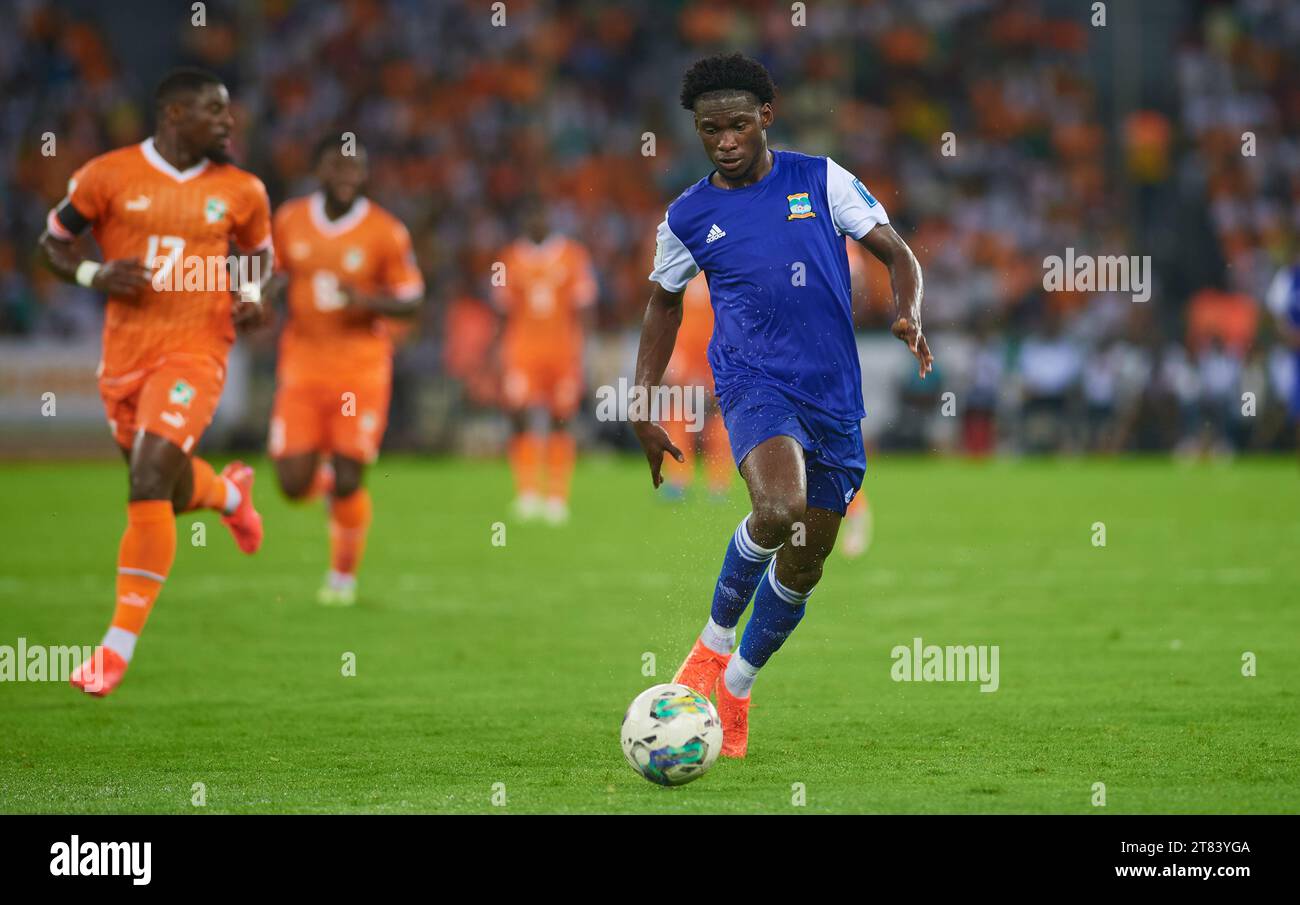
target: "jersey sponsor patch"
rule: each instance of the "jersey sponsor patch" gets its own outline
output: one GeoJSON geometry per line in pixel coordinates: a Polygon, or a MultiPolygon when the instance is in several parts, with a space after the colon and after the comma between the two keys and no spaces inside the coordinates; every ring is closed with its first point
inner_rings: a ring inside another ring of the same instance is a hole
{"type": "Polygon", "coordinates": [[[852,183],[854,188],[870,207],[874,207],[879,203],[871,194],[861,182],[856,177],[852,183]]]}
{"type": "Polygon", "coordinates": [[[812,209],[810,197],[808,192],[801,192],[787,195],[789,210],[788,220],[805,219],[811,218],[816,216],[812,209]]]}

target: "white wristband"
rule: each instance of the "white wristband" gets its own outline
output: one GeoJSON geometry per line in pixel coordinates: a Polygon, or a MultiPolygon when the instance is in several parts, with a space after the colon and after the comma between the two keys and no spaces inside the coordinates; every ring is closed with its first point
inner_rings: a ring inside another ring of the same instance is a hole
{"type": "Polygon", "coordinates": [[[248,283],[241,286],[239,294],[242,301],[254,304],[260,304],[262,299],[262,293],[261,286],[255,283],[248,283]]]}
{"type": "Polygon", "coordinates": [[[75,281],[80,285],[84,287],[90,288],[96,275],[101,268],[101,264],[92,260],[87,260],[80,263],[75,273],[75,281]]]}

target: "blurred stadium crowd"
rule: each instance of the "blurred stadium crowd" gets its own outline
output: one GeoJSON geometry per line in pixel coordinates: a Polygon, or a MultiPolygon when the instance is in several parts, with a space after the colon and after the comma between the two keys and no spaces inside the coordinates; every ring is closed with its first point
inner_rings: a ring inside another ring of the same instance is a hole
{"type": "MultiPolygon", "coordinates": [[[[1300,249],[1300,5],[1280,0],[1143,4],[1142,24],[1113,4],[1104,39],[1083,2],[808,3],[807,27],[792,28],[790,3],[508,0],[506,27],[493,27],[488,4],[468,0],[206,3],[206,26],[191,27],[189,3],[114,24],[110,6],[23,1],[0,39],[0,147],[5,158],[0,239],[0,334],[66,340],[98,333],[102,300],[51,278],[36,262],[36,240],[71,171],[90,156],[148,135],[152,82],[171,64],[198,63],[228,79],[241,129],[236,158],[266,182],[274,204],[311,189],[309,150],[322,133],[354,131],[371,151],[373,196],[409,225],[431,295],[417,332],[399,354],[391,445],[449,445],[414,427],[430,410],[467,424],[497,401],[487,280],[500,249],[517,234],[519,205],[532,192],[546,198],[554,226],[588,245],[599,273],[598,340],[625,375],[647,293],[654,229],[668,201],[709,170],[688,116],[676,103],[680,74],[693,58],[722,49],[743,49],[769,66],[779,87],[773,145],[833,156],[870,186],[925,268],[927,321],[939,380],[910,380],[906,355],[867,369],[870,432],[878,446],[992,451],[1168,449],[1211,452],[1291,446],[1284,418],[1293,367],[1263,300],[1272,277],[1300,249]],[[1134,303],[1127,293],[1044,292],[1043,259],[1071,248],[1094,255],[1152,255],[1156,283],[1150,302],[1134,303]],[[942,414],[944,392],[955,393],[957,417],[942,414]],[[57,136],[57,155],[40,153],[45,132],[57,136]],[[151,34],[156,49],[144,60],[133,50],[151,34]],[[1257,411],[1243,416],[1242,393],[1255,393],[1257,411]],[[1243,154],[1244,132],[1254,134],[1254,157],[1243,154]],[[642,155],[647,131],[655,136],[655,155],[642,155]]],[[[872,260],[858,294],[857,319],[865,339],[885,332],[892,313],[887,274],[872,260]]],[[[269,380],[273,342],[254,340],[256,374],[269,380]]]]}

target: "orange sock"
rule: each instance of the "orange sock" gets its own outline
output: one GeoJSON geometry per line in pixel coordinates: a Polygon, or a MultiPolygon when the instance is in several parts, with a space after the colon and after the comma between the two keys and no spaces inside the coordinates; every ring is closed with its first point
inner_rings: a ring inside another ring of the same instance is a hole
{"type": "Polygon", "coordinates": [[[201,458],[195,456],[190,459],[193,476],[193,492],[189,503],[184,511],[192,511],[198,509],[211,509],[225,513],[228,496],[228,480],[217,474],[211,465],[201,458]]]}
{"type": "Polygon", "coordinates": [[[128,660],[133,652],[135,636],[139,635],[174,561],[177,546],[175,520],[171,502],[163,500],[129,502],[127,527],[120,544],[116,585],[117,600],[107,644],[128,660]]]}
{"type": "Polygon", "coordinates": [[[569,432],[561,430],[552,430],[548,436],[546,448],[547,462],[547,498],[568,501],[571,479],[576,456],[576,441],[569,432]]]}
{"type": "Polygon", "coordinates": [[[715,412],[707,417],[704,429],[704,454],[710,490],[715,493],[725,493],[729,489],[734,468],[730,450],[728,434],[721,414],[715,412]]]}
{"type": "Polygon", "coordinates": [[[680,449],[685,459],[684,463],[680,463],[670,455],[665,455],[663,462],[664,476],[668,481],[681,487],[687,487],[692,483],[695,467],[695,450],[696,434],[686,431],[686,421],[680,420],[665,421],[663,425],[672,443],[680,449]]]}
{"type": "Polygon", "coordinates": [[[357,572],[364,552],[368,530],[372,517],[372,501],[367,489],[361,488],[345,498],[332,498],[330,508],[330,541],[332,570],[345,575],[353,575],[357,572]]]}
{"type": "Polygon", "coordinates": [[[540,442],[538,436],[531,432],[523,432],[512,437],[509,447],[509,460],[515,479],[517,495],[536,494],[539,488],[539,476],[540,442]]]}

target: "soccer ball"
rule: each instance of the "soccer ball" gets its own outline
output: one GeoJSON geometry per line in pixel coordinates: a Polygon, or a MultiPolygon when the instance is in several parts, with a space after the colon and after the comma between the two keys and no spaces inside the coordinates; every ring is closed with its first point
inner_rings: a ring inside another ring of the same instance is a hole
{"type": "Polygon", "coordinates": [[[649,781],[666,786],[682,785],[701,777],[717,759],[723,740],[721,724],[715,708],[707,698],[687,686],[668,683],[654,686],[639,694],[630,705],[623,720],[621,732],[623,752],[631,767],[649,781]]]}

